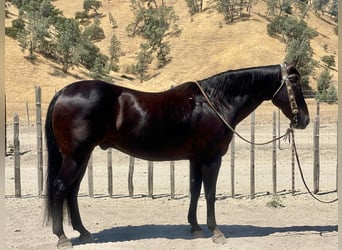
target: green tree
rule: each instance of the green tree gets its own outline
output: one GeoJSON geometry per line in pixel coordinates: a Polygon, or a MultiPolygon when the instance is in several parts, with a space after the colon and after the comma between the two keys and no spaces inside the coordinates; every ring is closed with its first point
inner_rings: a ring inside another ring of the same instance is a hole
{"type": "MultiPolygon", "coordinates": [[[[134,21],[125,28],[130,36],[140,35],[148,41],[140,49],[139,54],[146,55],[147,50],[153,60],[152,54],[155,53],[158,61],[158,67],[164,66],[170,59],[168,56],[170,52],[170,47],[168,43],[164,38],[168,35],[173,35],[179,32],[176,22],[178,18],[175,13],[173,8],[165,5],[164,0],[159,6],[155,0],[131,0],[131,9],[135,16],[134,21]]],[[[149,64],[138,62],[139,65],[143,65],[139,72],[143,71],[142,69],[149,64]]],[[[143,77],[139,78],[143,80],[143,77]]]]}
{"type": "Polygon", "coordinates": [[[10,27],[5,27],[5,34],[10,37],[14,39],[18,39],[18,33],[22,33],[25,32],[25,22],[22,17],[23,16],[18,16],[18,18],[13,20],[12,22],[12,26],[10,27]]]}
{"type": "Polygon", "coordinates": [[[121,44],[115,34],[114,33],[110,41],[109,51],[110,57],[109,55],[109,60],[108,71],[114,70],[112,71],[118,71],[119,69],[119,65],[118,65],[120,54],[121,56],[121,44]]]}
{"type": "Polygon", "coordinates": [[[325,6],[329,3],[329,0],[312,0],[312,5],[316,15],[317,14],[319,10],[322,14],[324,14],[324,10],[325,6]]]}
{"type": "Polygon", "coordinates": [[[57,8],[51,3],[53,1],[51,0],[43,0],[40,5],[39,8],[40,15],[45,18],[48,18],[49,22],[51,25],[55,24],[62,15],[62,11],[57,8]]]}
{"type": "Polygon", "coordinates": [[[320,100],[321,101],[327,102],[329,103],[336,102],[337,98],[337,95],[336,90],[332,83],[332,76],[328,68],[325,68],[321,73],[317,81],[317,88],[316,99],[320,100]]]}
{"type": "Polygon", "coordinates": [[[317,99],[321,101],[327,101],[327,96],[328,90],[332,84],[332,76],[327,68],[325,68],[321,73],[317,81],[317,88],[316,99],[317,99]]]}
{"type": "Polygon", "coordinates": [[[168,56],[170,52],[170,46],[168,42],[164,42],[160,44],[157,51],[158,67],[161,68],[167,64],[170,60],[170,58],[168,56]]]}
{"type": "Polygon", "coordinates": [[[102,7],[102,2],[97,0],[84,0],[83,4],[83,8],[85,11],[85,12],[89,14],[90,11],[93,11],[97,17],[98,14],[98,10],[102,7]]]}
{"type": "Polygon", "coordinates": [[[203,0],[186,0],[190,15],[194,15],[194,14],[202,12],[203,4],[203,0]]]}
{"type": "Polygon", "coordinates": [[[13,33],[18,40],[21,47],[23,51],[29,50],[29,58],[35,58],[34,53],[42,53],[46,55],[54,55],[53,42],[53,38],[51,35],[53,27],[59,18],[61,18],[61,11],[51,4],[51,0],[32,0],[30,1],[16,1],[12,2],[19,8],[19,14],[17,20],[14,22],[12,22],[12,27],[16,33],[13,33]]]}
{"type": "Polygon", "coordinates": [[[267,0],[267,15],[270,16],[276,16],[277,11],[279,7],[278,4],[279,6],[279,0],[267,0]]]}
{"type": "Polygon", "coordinates": [[[97,63],[101,62],[104,68],[108,60],[108,58],[106,55],[102,54],[100,50],[93,42],[86,38],[83,38],[79,43],[76,49],[77,53],[80,63],[84,66],[89,70],[91,70],[94,66],[97,59],[97,63]]]}
{"type": "Polygon", "coordinates": [[[61,11],[52,4],[52,0],[32,0],[28,1],[23,1],[18,5],[20,6],[19,11],[19,15],[27,16],[25,15],[29,13],[34,13],[39,16],[48,19],[50,24],[54,24],[57,20],[62,14],[62,11],[61,11]]]}
{"type": "Polygon", "coordinates": [[[326,102],[330,104],[335,103],[336,103],[338,99],[337,96],[338,96],[337,91],[334,85],[332,84],[331,84],[327,92],[326,98],[326,102]]]}
{"type": "Polygon", "coordinates": [[[329,8],[329,14],[335,18],[335,21],[338,21],[338,0],[332,0],[332,2],[329,8]]]}
{"type": "Polygon", "coordinates": [[[219,12],[223,13],[226,22],[233,22],[235,19],[240,18],[247,15],[249,18],[252,4],[252,0],[245,1],[239,0],[218,0],[217,3],[217,8],[219,12]],[[242,12],[245,8],[247,12],[247,13],[242,12]]]}
{"type": "Polygon", "coordinates": [[[318,93],[323,93],[327,91],[330,86],[332,80],[332,76],[327,68],[325,68],[321,73],[318,79],[317,84],[317,89],[318,93]]]}
{"type": "Polygon", "coordinates": [[[321,61],[326,64],[327,67],[329,68],[334,67],[336,66],[335,62],[335,58],[334,55],[329,55],[331,56],[324,55],[326,56],[321,57],[321,61]]]}
{"type": "Polygon", "coordinates": [[[104,31],[102,27],[100,27],[100,20],[97,16],[94,20],[94,22],[90,25],[86,27],[85,26],[84,34],[83,32],[84,36],[85,36],[91,40],[95,40],[95,41],[104,39],[105,37],[104,31]]]}
{"type": "Polygon", "coordinates": [[[292,4],[293,0],[282,0],[280,6],[280,11],[279,15],[282,15],[284,13],[288,14],[292,14],[292,4]]]}
{"type": "Polygon", "coordinates": [[[302,41],[308,41],[312,39],[318,35],[318,34],[314,29],[310,28],[304,20],[298,20],[296,17],[292,16],[276,16],[267,26],[268,34],[272,36],[279,35],[281,36],[283,41],[286,43],[290,42],[293,39],[298,39],[302,41]]]}
{"type": "Polygon", "coordinates": [[[50,38],[49,27],[49,23],[48,19],[41,16],[39,12],[34,11],[27,13],[28,20],[24,30],[19,31],[17,34],[19,44],[23,51],[28,50],[30,59],[34,59],[35,57],[34,53],[40,50],[44,50],[45,41],[50,38]]]}
{"type": "Polygon", "coordinates": [[[292,39],[288,44],[286,58],[285,56],[285,61],[290,62],[298,59],[297,68],[301,75],[301,80],[302,88],[305,90],[311,90],[310,86],[309,85],[309,78],[314,68],[315,63],[313,59],[313,50],[310,45],[309,41],[303,40],[305,41],[302,41],[298,39],[292,39]]]}
{"type": "Polygon", "coordinates": [[[147,75],[148,70],[148,66],[152,61],[153,60],[152,55],[152,51],[150,47],[150,45],[145,43],[140,45],[140,50],[137,56],[137,63],[134,68],[135,74],[137,74],[138,77],[141,82],[142,82],[148,79],[148,73],[147,75]]]}
{"type": "Polygon", "coordinates": [[[303,19],[299,19],[293,16],[287,15],[289,16],[278,16],[273,19],[267,26],[268,34],[272,36],[280,36],[286,44],[286,52],[285,60],[289,62],[299,59],[297,67],[302,76],[302,84],[304,89],[310,90],[309,83],[309,77],[311,73],[314,68],[313,50],[310,44],[311,40],[319,34],[307,25],[307,24],[303,19]]]}
{"type": "Polygon", "coordinates": [[[105,78],[107,79],[108,78],[104,77],[105,73],[105,61],[103,57],[99,56],[98,58],[97,56],[92,67],[90,70],[89,76],[94,79],[98,79],[101,80],[105,78]]]}
{"type": "Polygon", "coordinates": [[[77,47],[81,40],[81,32],[79,27],[79,23],[73,18],[64,18],[59,21],[56,25],[56,49],[59,56],[59,60],[61,63],[63,72],[67,72],[70,67],[79,63],[80,58],[77,52],[77,47]]]}
{"type": "Polygon", "coordinates": [[[108,12],[109,20],[109,21],[112,26],[112,28],[117,28],[118,26],[117,20],[114,18],[111,12],[108,12]]]}

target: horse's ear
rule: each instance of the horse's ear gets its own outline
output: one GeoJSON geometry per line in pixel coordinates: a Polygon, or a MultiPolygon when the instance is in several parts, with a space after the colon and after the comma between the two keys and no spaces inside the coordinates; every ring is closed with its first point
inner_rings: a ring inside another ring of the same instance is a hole
{"type": "Polygon", "coordinates": [[[289,65],[296,67],[297,67],[299,60],[298,56],[297,58],[294,58],[293,60],[289,65]]]}

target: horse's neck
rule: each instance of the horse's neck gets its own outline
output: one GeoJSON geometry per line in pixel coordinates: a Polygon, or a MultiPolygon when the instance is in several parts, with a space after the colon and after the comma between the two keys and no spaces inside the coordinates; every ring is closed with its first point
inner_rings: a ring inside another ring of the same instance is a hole
{"type": "Polygon", "coordinates": [[[258,100],[252,99],[254,98],[250,96],[246,96],[241,98],[237,98],[238,101],[235,102],[231,104],[233,108],[229,110],[226,109],[227,115],[233,124],[232,124],[234,127],[244,119],[256,109],[263,101],[262,99],[258,100]]]}
{"type": "MultiPolygon", "coordinates": [[[[222,91],[226,91],[223,94],[214,96],[212,95],[210,99],[214,101],[216,106],[220,109],[220,111],[227,121],[231,122],[234,127],[251,113],[265,100],[270,99],[272,96],[273,90],[277,76],[266,76],[262,79],[258,79],[252,82],[249,82],[248,85],[249,90],[241,88],[241,92],[238,91],[238,86],[236,89],[222,85],[222,91]]],[[[246,84],[246,76],[242,76],[240,80],[238,76],[242,74],[235,74],[234,77],[234,83],[230,83],[228,79],[220,79],[227,84],[246,84]]],[[[227,77],[232,77],[228,72],[227,77]]]]}

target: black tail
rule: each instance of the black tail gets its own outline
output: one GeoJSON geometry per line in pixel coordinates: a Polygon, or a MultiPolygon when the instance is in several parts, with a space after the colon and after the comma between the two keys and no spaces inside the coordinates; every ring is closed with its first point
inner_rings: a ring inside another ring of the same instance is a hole
{"type": "Polygon", "coordinates": [[[54,181],[58,174],[61,167],[62,161],[62,156],[59,150],[53,130],[52,125],[52,115],[55,104],[57,99],[61,94],[61,92],[57,92],[51,101],[49,105],[46,117],[45,128],[45,133],[48,155],[47,177],[46,188],[47,192],[46,213],[46,221],[47,223],[52,215],[53,189],[54,181]]]}

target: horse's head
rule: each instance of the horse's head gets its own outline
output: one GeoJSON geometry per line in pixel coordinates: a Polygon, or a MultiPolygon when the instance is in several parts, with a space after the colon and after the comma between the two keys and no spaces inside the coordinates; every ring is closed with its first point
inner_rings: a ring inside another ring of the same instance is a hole
{"type": "Polygon", "coordinates": [[[304,129],[308,125],[310,120],[307,105],[304,99],[301,87],[300,80],[300,75],[298,71],[295,67],[296,63],[292,63],[288,65],[281,65],[282,77],[281,84],[273,96],[272,101],[276,106],[280,108],[286,117],[291,120],[291,127],[299,129],[304,129]]]}

